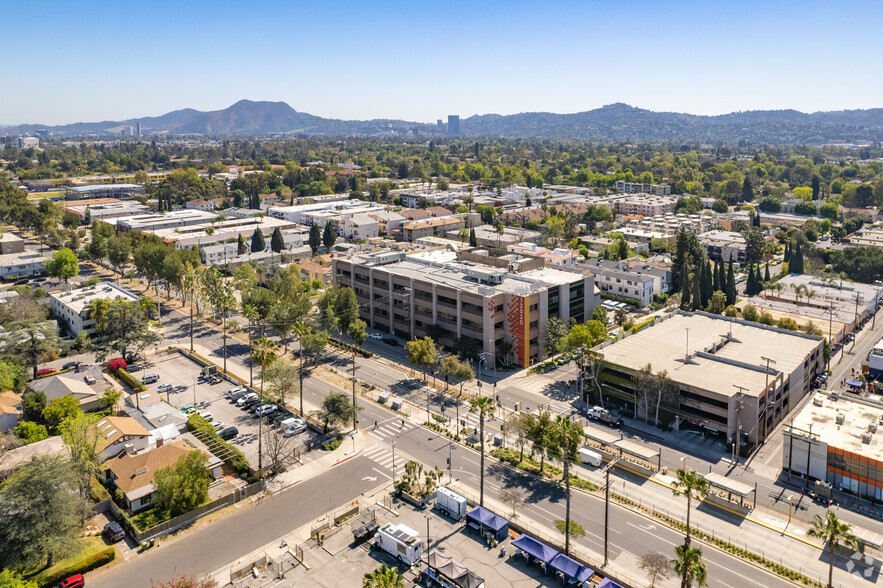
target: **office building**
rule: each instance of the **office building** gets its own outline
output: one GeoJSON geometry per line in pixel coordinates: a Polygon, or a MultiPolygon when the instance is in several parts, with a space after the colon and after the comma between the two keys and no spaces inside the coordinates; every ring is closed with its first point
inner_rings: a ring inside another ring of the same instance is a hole
{"type": "Polygon", "coordinates": [[[878,429],[883,423],[883,409],[879,403],[871,402],[860,397],[847,398],[821,392],[816,392],[812,400],[783,427],[783,475],[805,476],[808,471],[810,480],[821,480],[839,489],[876,501],[883,501],[883,429],[878,429]]]}
{"type": "Polygon", "coordinates": [[[169,212],[137,215],[106,219],[107,223],[116,227],[118,232],[139,231],[152,234],[164,229],[175,229],[209,223],[218,215],[205,211],[184,209],[169,212]]]}
{"type": "Polygon", "coordinates": [[[39,139],[35,137],[18,137],[16,140],[16,147],[20,149],[39,148],[40,144],[39,139]]]}
{"type": "Polygon", "coordinates": [[[451,136],[460,136],[460,119],[459,115],[448,115],[447,134],[451,136]]]}
{"type": "Polygon", "coordinates": [[[406,242],[412,243],[423,237],[442,237],[452,233],[458,233],[460,229],[467,227],[467,219],[463,216],[448,216],[437,218],[429,218],[405,222],[401,227],[402,240],[406,242]]]}
{"type": "MultiPolygon", "coordinates": [[[[201,248],[205,246],[220,243],[237,241],[240,236],[250,239],[257,228],[266,238],[266,247],[269,249],[271,235],[275,229],[286,230],[294,227],[293,223],[274,218],[261,217],[259,218],[240,218],[217,222],[207,222],[176,228],[170,227],[153,229],[145,231],[162,239],[167,244],[179,249],[201,248]]],[[[186,211],[207,214],[201,211],[186,211]]]]}
{"type": "Polygon", "coordinates": [[[109,282],[102,282],[96,285],[65,292],[50,293],[50,309],[53,317],[63,322],[66,326],[69,332],[76,336],[81,330],[90,335],[95,333],[96,326],[89,307],[91,301],[99,299],[114,300],[121,300],[131,302],[137,302],[139,297],[133,293],[109,282]]]}
{"type": "MultiPolygon", "coordinates": [[[[633,414],[637,403],[639,416],[643,416],[644,403],[641,395],[647,388],[638,384],[639,372],[649,364],[656,375],[664,370],[677,394],[663,394],[660,411],[660,420],[677,428],[694,429],[720,435],[731,441],[740,430],[740,440],[755,443],[764,439],[790,412],[810,390],[813,378],[824,371],[823,338],[718,315],[678,311],[638,331],[599,345],[593,349],[602,359],[599,376],[607,404],[621,408],[625,414],[633,414]]],[[[598,403],[597,392],[587,385],[582,399],[590,405],[598,403]]]]}
{"type": "Polygon", "coordinates": [[[526,367],[548,355],[542,334],[549,317],[558,317],[566,324],[571,317],[579,323],[587,320],[600,299],[591,275],[547,267],[514,274],[504,269],[461,260],[452,251],[430,251],[407,256],[396,251],[333,259],[333,278],[335,283],[353,288],[361,307],[361,316],[372,328],[389,332],[407,340],[429,336],[448,348],[471,349],[476,355],[483,352],[488,367],[498,363],[526,367]]]}
{"type": "Polygon", "coordinates": [[[77,200],[99,198],[111,198],[121,200],[131,200],[139,196],[145,196],[145,190],[143,184],[114,184],[99,184],[68,186],[64,187],[64,196],[66,200],[77,200]]]}
{"type": "Polygon", "coordinates": [[[64,204],[65,210],[77,215],[82,219],[86,216],[87,211],[92,220],[105,220],[113,218],[129,217],[148,214],[150,213],[150,208],[136,201],[118,201],[114,199],[100,199],[96,199],[69,201],[64,204]]]}

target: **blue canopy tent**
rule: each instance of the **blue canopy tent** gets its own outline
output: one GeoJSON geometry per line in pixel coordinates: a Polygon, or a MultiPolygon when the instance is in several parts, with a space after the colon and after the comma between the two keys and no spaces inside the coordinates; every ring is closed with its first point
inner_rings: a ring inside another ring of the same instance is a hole
{"type": "Polygon", "coordinates": [[[605,578],[600,584],[598,584],[597,588],[624,588],[620,585],[609,578],[605,578]]]}
{"type": "Polygon", "coordinates": [[[529,536],[523,534],[512,541],[512,545],[525,554],[529,560],[532,558],[542,563],[548,569],[549,564],[560,552],[529,536]]]}
{"type": "Polygon", "coordinates": [[[563,554],[559,553],[550,561],[550,566],[562,574],[566,582],[581,585],[590,579],[594,573],[592,569],[574,560],[563,554]]]}
{"type": "Polygon", "coordinates": [[[861,388],[865,385],[862,381],[853,379],[846,379],[846,384],[851,387],[857,388],[861,388]]]}
{"type": "Polygon", "coordinates": [[[467,524],[478,530],[483,535],[488,535],[499,542],[505,540],[508,535],[508,521],[480,506],[477,506],[466,514],[467,524]]]}

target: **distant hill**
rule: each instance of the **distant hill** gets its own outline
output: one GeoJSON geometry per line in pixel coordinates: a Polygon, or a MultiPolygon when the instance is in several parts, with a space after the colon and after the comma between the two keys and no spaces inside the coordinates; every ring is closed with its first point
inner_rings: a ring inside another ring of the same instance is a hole
{"type": "MultiPolygon", "coordinates": [[[[535,112],[510,115],[487,114],[461,119],[462,136],[628,141],[652,140],[694,141],[731,143],[741,141],[757,143],[795,144],[883,142],[883,109],[820,112],[809,114],[791,110],[737,112],[715,116],[650,111],[619,103],[592,110],[569,114],[535,112]]],[[[366,121],[328,119],[297,111],[284,102],[274,102],[242,100],[225,109],[207,112],[190,109],[177,110],[157,117],[51,126],[33,124],[13,126],[0,130],[3,134],[29,134],[43,128],[58,136],[117,136],[120,127],[140,123],[143,135],[160,134],[242,135],[255,136],[285,133],[337,136],[367,135],[379,136],[412,132],[429,135],[441,134],[442,130],[435,125],[397,120],[382,119],[366,121]]]]}

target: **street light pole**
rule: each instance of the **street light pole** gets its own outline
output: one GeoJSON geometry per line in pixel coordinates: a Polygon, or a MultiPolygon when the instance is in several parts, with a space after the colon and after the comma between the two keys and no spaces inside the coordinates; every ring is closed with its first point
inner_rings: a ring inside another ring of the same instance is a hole
{"type": "Polygon", "coordinates": [[[392,477],[393,487],[394,485],[396,480],[395,455],[395,447],[396,443],[394,440],[392,443],[392,477]]]}
{"type": "MultiPolygon", "coordinates": [[[[197,389],[197,378],[194,378],[193,383],[193,400],[194,406],[197,402],[197,393],[196,395],[197,389]]],[[[167,396],[168,398],[168,393],[167,396]]]]}
{"type": "Polygon", "coordinates": [[[449,478],[449,483],[452,483],[452,462],[453,444],[451,440],[449,443],[449,456],[448,460],[449,478]]]}

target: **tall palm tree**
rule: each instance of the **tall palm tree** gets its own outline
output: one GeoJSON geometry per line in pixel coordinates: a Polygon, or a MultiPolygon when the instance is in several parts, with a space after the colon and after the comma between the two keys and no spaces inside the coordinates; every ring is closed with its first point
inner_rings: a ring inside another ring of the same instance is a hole
{"type": "Polygon", "coordinates": [[[151,298],[147,296],[141,296],[138,300],[138,305],[142,312],[146,315],[155,314],[157,311],[157,306],[155,301],[151,298]]]}
{"type": "Polygon", "coordinates": [[[396,568],[390,568],[383,564],[371,572],[364,574],[362,588],[404,588],[405,585],[403,575],[399,574],[396,568]]]}
{"type": "Polygon", "coordinates": [[[834,511],[828,510],[824,519],[817,514],[811,524],[808,535],[819,539],[828,544],[829,554],[829,567],[828,588],[832,588],[834,555],[835,550],[838,545],[842,545],[855,550],[859,548],[859,540],[851,531],[852,527],[847,523],[841,523],[834,511]]]}
{"type": "Polygon", "coordinates": [[[690,588],[695,581],[699,586],[707,586],[707,572],[706,565],[701,560],[702,553],[701,548],[693,548],[686,544],[675,546],[676,558],[670,561],[673,570],[682,577],[681,588],[690,588]]]}
{"type": "Polygon", "coordinates": [[[687,524],[685,540],[685,545],[690,546],[690,535],[691,531],[690,524],[691,504],[694,492],[701,499],[708,493],[708,481],[694,470],[685,471],[684,469],[677,470],[677,479],[674,483],[675,493],[678,494],[680,490],[683,490],[687,499],[687,524]]]}
{"type": "Polygon", "coordinates": [[[581,426],[569,418],[558,415],[551,431],[551,436],[555,444],[562,451],[564,464],[563,473],[565,488],[566,509],[565,524],[565,555],[569,555],[570,531],[571,520],[570,515],[571,496],[570,481],[570,461],[577,453],[583,433],[581,426]]]}
{"type": "Polygon", "coordinates": [[[480,501],[479,505],[483,507],[485,467],[485,419],[487,415],[493,412],[494,408],[493,399],[489,397],[477,397],[473,397],[470,401],[470,409],[479,413],[480,433],[480,501]]]}
{"type": "MultiPolygon", "coordinates": [[[[251,355],[251,362],[261,366],[261,385],[260,390],[261,404],[264,399],[264,373],[267,367],[271,365],[275,362],[278,356],[278,348],[275,342],[266,337],[262,337],[252,342],[251,355]]],[[[262,476],[262,428],[263,416],[259,416],[259,476],[262,476]]]]}

